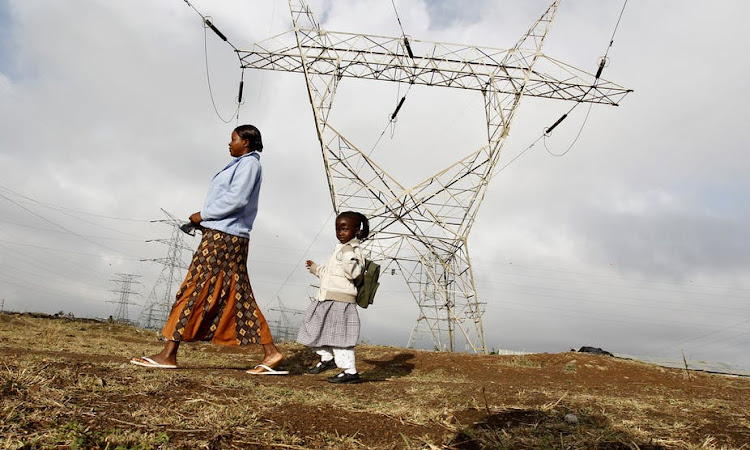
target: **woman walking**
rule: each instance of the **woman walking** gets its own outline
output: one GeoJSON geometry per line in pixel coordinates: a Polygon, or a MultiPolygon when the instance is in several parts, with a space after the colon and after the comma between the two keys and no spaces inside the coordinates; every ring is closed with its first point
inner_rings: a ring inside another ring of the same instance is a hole
{"type": "Polygon", "coordinates": [[[131,364],[152,368],[173,369],[177,367],[177,354],[181,341],[210,341],[215,344],[244,346],[255,343],[261,344],[264,350],[264,360],[246,373],[258,375],[287,373],[274,370],[284,358],[275,345],[267,323],[254,298],[247,270],[249,235],[258,211],[258,202],[262,176],[260,156],[263,146],[260,131],[252,125],[242,125],[233,130],[228,152],[235,158],[212,179],[203,208],[190,216],[190,222],[203,230],[201,242],[193,257],[188,273],[179,290],[162,334],[168,340],[161,353],[132,359],[131,364]]]}

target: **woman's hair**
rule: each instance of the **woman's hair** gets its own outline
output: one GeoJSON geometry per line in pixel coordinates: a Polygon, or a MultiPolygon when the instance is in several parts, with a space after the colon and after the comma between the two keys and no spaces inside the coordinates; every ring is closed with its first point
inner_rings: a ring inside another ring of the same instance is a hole
{"type": "Polygon", "coordinates": [[[252,125],[240,125],[233,130],[235,131],[240,138],[249,142],[249,147],[251,151],[256,151],[261,152],[263,148],[262,140],[260,131],[256,127],[252,125]]]}
{"type": "Polygon", "coordinates": [[[352,211],[346,211],[339,214],[336,218],[348,218],[354,221],[357,225],[359,231],[354,235],[360,240],[365,240],[369,235],[369,221],[366,216],[358,212],[352,211]]]}

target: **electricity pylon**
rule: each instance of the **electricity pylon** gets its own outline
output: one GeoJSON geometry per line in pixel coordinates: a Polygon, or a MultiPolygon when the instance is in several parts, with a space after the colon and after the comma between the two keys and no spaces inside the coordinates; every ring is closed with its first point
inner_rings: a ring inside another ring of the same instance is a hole
{"type": "Polygon", "coordinates": [[[366,213],[373,222],[372,238],[366,242],[372,259],[393,261],[399,268],[420,310],[415,328],[426,325],[437,349],[455,351],[457,335],[463,336],[471,350],[478,353],[487,353],[482,320],[484,305],[478,298],[467,245],[469,236],[521,99],[526,96],[610,105],[616,105],[630,90],[545,55],[540,50],[559,5],[555,0],[510,50],[414,40],[403,37],[391,37],[335,32],[322,29],[303,0],[289,0],[294,30],[255,44],[250,50],[238,50],[242,68],[249,68],[293,72],[304,74],[326,171],[333,208],[336,212],[351,209],[366,213]],[[379,166],[374,159],[335,129],[328,119],[338,85],[344,77],[461,89],[478,92],[483,95],[488,143],[414,186],[405,186],[379,166]]]}
{"type": "Polygon", "coordinates": [[[162,264],[163,268],[158,277],[140,314],[139,321],[145,328],[153,329],[163,325],[175,300],[173,296],[173,288],[176,282],[180,281],[181,270],[187,270],[187,266],[182,259],[182,250],[193,251],[185,244],[184,239],[185,234],[179,228],[185,221],[181,221],[165,210],[161,210],[168,218],[166,219],[152,221],[164,223],[172,226],[171,238],[167,240],[163,239],[149,240],[166,244],[168,249],[166,258],[148,259],[143,261],[152,261],[162,264]]]}
{"type": "Polygon", "coordinates": [[[118,289],[110,291],[119,294],[118,300],[108,302],[113,303],[117,305],[113,315],[113,319],[120,322],[130,323],[128,307],[130,305],[137,304],[130,302],[130,295],[134,294],[138,294],[138,292],[131,290],[132,284],[141,284],[134,280],[140,275],[117,273],[118,279],[110,280],[119,284],[118,289]]]}
{"type": "Polygon", "coordinates": [[[284,305],[280,297],[277,296],[276,300],[279,306],[278,308],[270,307],[269,311],[275,311],[279,313],[279,318],[275,323],[273,334],[276,340],[280,342],[293,342],[296,338],[299,327],[299,320],[293,320],[290,316],[305,314],[303,310],[289,308],[284,305]]]}

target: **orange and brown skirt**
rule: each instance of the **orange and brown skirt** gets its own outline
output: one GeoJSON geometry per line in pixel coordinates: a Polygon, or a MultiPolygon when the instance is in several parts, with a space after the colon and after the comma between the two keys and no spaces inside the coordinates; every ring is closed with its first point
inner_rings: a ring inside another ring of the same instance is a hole
{"type": "Polygon", "coordinates": [[[273,341],[267,322],[258,307],[252,291],[247,270],[248,239],[205,228],[198,248],[194,254],[188,273],[177,294],[175,302],[162,333],[165,338],[176,341],[208,341],[221,345],[246,345],[254,343],[267,344],[273,341]]]}

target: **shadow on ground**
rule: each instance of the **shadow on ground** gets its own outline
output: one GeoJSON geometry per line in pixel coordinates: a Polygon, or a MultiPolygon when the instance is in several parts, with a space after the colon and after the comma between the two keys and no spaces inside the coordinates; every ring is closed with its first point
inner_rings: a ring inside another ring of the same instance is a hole
{"type": "Polygon", "coordinates": [[[413,363],[408,361],[414,358],[414,353],[404,352],[395,354],[392,358],[385,360],[379,360],[363,359],[362,362],[375,366],[362,375],[365,381],[384,381],[388,379],[401,377],[409,375],[415,367],[413,363]]]}
{"type": "MultiPolygon", "coordinates": [[[[396,377],[402,377],[410,374],[414,368],[414,364],[408,360],[413,359],[415,355],[410,352],[402,352],[394,355],[388,359],[382,360],[364,359],[358,360],[358,368],[362,377],[362,382],[378,382],[387,380],[396,377]],[[372,368],[365,367],[372,366],[372,368]]],[[[280,369],[287,370],[293,375],[299,375],[307,373],[307,370],[315,365],[318,361],[317,355],[309,349],[304,349],[291,352],[284,360],[279,367],[280,369]]]]}
{"type": "Polygon", "coordinates": [[[513,409],[494,411],[473,408],[456,412],[454,416],[459,430],[449,444],[448,448],[459,450],[470,450],[492,448],[535,448],[545,442],[550,448],[556,447],[565,448],[566,442],[579,444],[585,443],[587,448],[602,450],[628,449],[635,448],[646,450],[661,450],[667,448],[652,442],[644,442],[640,438],[614,428],[608,418],[602,415],[568,411],[535,409],[513,409]]]}

